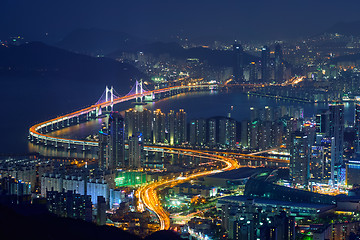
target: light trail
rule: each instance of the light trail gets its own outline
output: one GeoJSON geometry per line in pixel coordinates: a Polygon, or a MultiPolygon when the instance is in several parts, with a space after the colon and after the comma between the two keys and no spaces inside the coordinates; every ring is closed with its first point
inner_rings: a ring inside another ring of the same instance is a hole
{"type": "MultiPolygon", "coordinates": [[[[135,195],[138,199],[139,204],[138,207],[139,210],[144,210],[144,204],[146,208],[155,213],[159,220],[160,224],[160,230],[165,230],[169,229],[171,224],[169,214],[161,207],[161,203],[157,195],[157,189],[161,188],[168,187],[192,180],[193,179],[201,177],[219,172],[219,169],[214,170],[207,170],[191,174],[181,179],[175,178],[151,183],[145,186],[138,189],[135,195]]],[[[206,158],[212,160],[219,161],[225,163],[225,167],[220,170],[227,171],[239,168],[241,167],[235,159],[228,157],[222,156],[215,154],[207,153],[196,150],[181,149],[181,153],[185,154],[190,153],[198,153],[199,155],[198,157],[206,158]]]]}
{"type": "Polygon", "coordinates": [[[151,151],[153,148],[156,152],[160,149],[170,151],[167,153],[171,153],[176,154],[180,151],[181,152],[193,153],[198,154],[206,154],[220,156],[224,155],[227,156],[234,156],[241,159],[245,160],[254,161],[259,161],[263,160],[269,162],[281,163],[285,163],[288,164],[289,160],[282,159],[270,157],[258,156],[253,153],[249,154],[237,153],[239,152],[223,151],[209,150],[203,149],[199,150],[193,149],[181,148],[175,147],[157,146],[147,145],[149,146],[144,146],[145,150],[151,151]]]}

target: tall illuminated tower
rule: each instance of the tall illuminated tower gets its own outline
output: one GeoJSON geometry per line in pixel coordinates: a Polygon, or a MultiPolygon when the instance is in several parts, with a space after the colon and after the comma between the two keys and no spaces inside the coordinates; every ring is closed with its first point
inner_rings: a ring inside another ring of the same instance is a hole
{"type": "Polygon", "coordinates": [[[160,111],[162,110],[158,109],[153,112],[153,144],[162,143],[166,142],[165,141],[165,114],[160,111]]]}
{"type": "Polygon", "coordinates": [[[335,142],[334,145],[335,149],[334,151],[335,155],[334,158],[334,164],[337,165],[341,165],[343,162],[343,156],[344,134],[344,105],[340,103],[333,103],[329,105],[330,115],[329,130],[330,137],[333,137],[335,142]]]}
{"type": "Polygon", "coordinates": [[[243,77],[244,79],[243,73],[244,63],[243,56],[244,58],[244,53],[243,49],[241,45],[237,43],[236,42],[233,46],[233,75],[235,83],[239,83],[243,82],[243,77]]]}
{"type": "Polygon", "coordinates": [[[125,126],[126,132],[125,136],[127,140],[128,139],[133,136],[136,132],[141,132],[143,135],[143,142],[146,143],[151,143],[152,141],[152,112],[141,106],[140,107],[136,106],[135,108],[131,108],[125,111],[125,126]]]}
{"type": "Polygon", "coordinates": [[[109,140],[109,164],[108,168],[110,169],[114,169],[118,167],[126,167],[124,154],[125,148],[124,137],[125,139],[124,124],[124,119],[120,114],[119,112],[111,112],[108,122],[108,134],[110,139],[109,140]]]}
{"type": "Polygon", "coordinates": [[[167,117],[167,126],[168,138],[168,142],[172,147],[175,143],[175,134],[176,120],[176,116],[173,110],[170,110],[170,111],[167,117]]]}
{"type": "Polygon", "coordinates": [[[284,77],[284,71],[283,58],[283,54],[282,49],[280,44],[276,44],[275,49],[275,81],[278,82],[282,82],[282,81],[284,77]]]}
{"type": "Polygon", "coordinates": [[[264,82],[268,82],[270,79],[270,50],[268,46],[264,46],[262,49],[261,60],[261,69],[262,81],[264,82]]]}
{"type": "Polygon", "coordinates": [[[143,144],[143,138],[142,133],[138,133],[140,132],[136,133],[129,139],[129,167],[138,169],[139,168],[142,166],[142,162],[143,144]]]}
{"type": "Polygon", "coordinates": [[[175,122],[176,120],[175,127],[175,143],[176,145],[180,145],[186,142],[187,142],[187,116],[186,112],[182,109],[180,109],[179,112],[176,113],[176,115],[175,122]]]}
{"type": "Polygon", "coordinates": [[[299,184],[305,186],[307,186],[310,175],[310,158],[309,145],[308,138],[304,132],[295,131],[291,136],[290,160],[290,175],[294,184],[299,184]]]}

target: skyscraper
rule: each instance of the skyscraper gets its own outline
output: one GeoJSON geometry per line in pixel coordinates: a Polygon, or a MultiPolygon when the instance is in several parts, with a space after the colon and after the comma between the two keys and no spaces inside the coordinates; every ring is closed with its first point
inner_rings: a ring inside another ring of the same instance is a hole
{"type": "Polygon", "coordinates": [[[108,134],[102,130],[103,131],[99,131],[99,148],[98,157],[99,161],[98,164],[100,168],[107,169],[109,165],[110,155],[109,149],[110,150],[109,146],[109,142],[110,138],[108,134]]]}
{"type": "Polygon", "coordinates": [[[172,147],[175,143],[175,140],[176,116],[173,110],[170,110],[167,117],[167,131],[168,135],[167,137],[168,142],[172,147]]]}
{"type": "Polygon", "coordinates": [[[243,77],[244,79],[243,72],[243,57],[244,53],[243,49],[241,45],[237,43],[236,43],[234,44],[233,45],[233,55],[234,59],[233,60],[233,75],[235,83],[239,83],[243,82],[243,77]]]}
{"type": "Polygon", "coordinates": [[[241,145],[244,149],[244,147],[248,147],[248,132],[249,122],[247,121],[242,121],[241,124],[241,145]]]}
{"type": "Polygon", "coordinates": [[[152,141],[152,112],[141,106],[136,106],[135,108],[131,108],[125,111],[125,119],[126,139],[130,138],[133,134],[137,132],[141,132],[143,135],[143,142],[147,143],[151,143],[152,141]]]}
{"type": "Polygon", "coordinates": [[[248,145],[250,149],[258,149],[259,145],[258,137],[259,129],[260,122],[258,120],[254,120],[254,121],[249,122],[248,127],[248,145]]]}
{"type": "Polygon", "coordinates": [[[192,120],[190,124],[190,144],[193,146],[201,146],[206,144],[206,120],[204,119],[195,119],[197,120],[192,120]]]}
{"type": "Polygon", "coordinates": [[[165,114],[160,111],[162,110],[158,109],[153,112],[153,144],[164,143],[165,141],[165,114]]]}
{"type": "Polygon", "coordinates": [[[106,168],[114,169],[118,167],[124,167],[126,166],[125,162],[124,153],[125,148],[123,147],[125,146],[124,141],[125,134],[124,129],[124,120],[122,116],[121,116],[119,112],[111,112],[108,122],[108,133],[110,138],[109,141],[109,160],[108,167],[106,168]]]}
{"type": "Polygon", "coordinates": [[[231,148],[234,148],[236,145],[236,122],[234,119],[228,118],[220,118],[219,121],[219,143],[224,146],[231,148]]]}
{"type": "Polygon", "coordinates": [[[208,141],[208,145],[211,147],[215,147],[217,143],[217,123],[216,119],[212,119],[214,118],[208,120],[208,141]]]}
{"type": "Polygon", "coordinates": [[[333,137],[335,142],[334,143],[334,147],[335,147],[334,151],[335,155],[333,156],[334,158],[334,163],[336,166],[340,166],[343,162],[343,156],[344,134],[344,105],[340,103],[333,103],[329,105],[330,114],[329,131],[330,137],[333,137]]]}
{"type": "Polygon", "coordinates": [[[299,184],[305,186],[308,184],[310,169],[309,170],[310,159],[309,146],[308,139],[304,132],[296,131],[291,136],[290,160],[290,175],[292,179],[294,184],[299,184]]]}
{"type": "Polygon", "coordinates": [[[136,133],[129,139],[129,167],[132,168],[137,168],[135,169],[141,168],[142,164],[143,143],[142,138],[142,133],[138,133],[140,132],[136,133]]]}
{"type": "Polygon", "coordinates": [[[258,81],[257,67],[256,62],[251,62],[249,65],[249,81],[250,83],[254,83],[258,81]]]}
{"type": "Polygon", "coordinates": [[[273,121],[274,109],[268,106],[265,106],[265,110],[264,115],[266,116],[264,116],[266,121],[273,121]]]}
{"type": "Polygon", "coordinates": [[[316,114],[316,132],[319,133],[325,134],[327,136],[331,135],[330,134],[330,125],[329,127],[330,121],[330,111],[328,110],[324,110],[316,114]]]}
{"type": "Polygon", "coordinates": [[[254,120],[258,119],[258,110],[256,108],[252,107],[250,109],[250,121],[254,121],[254,120]]]}
{"type": "Polygon", "coordinates": [[[175,144],[178,145],[185,143],[187,140],[187,116],[186,112],[182,109],[180,109],[179,112],[176,113],[176,116],[175,121],[176,119],[175,128],[175,144]]]}
{"type": "Polygon", "coordinates": [[[262,82],[266,82],[270,81],[270,50],[267,45],[262,48],[261,61],[261,68],[262,82]]]}
{"type": "Polygon", "coordinates": [[[284,69],[283,58],[283,54],[282,49],[280,44],[276,44],[275,47],[275,81],[278,82],[282,82],[282,81],[284,77],[284,69]]]}

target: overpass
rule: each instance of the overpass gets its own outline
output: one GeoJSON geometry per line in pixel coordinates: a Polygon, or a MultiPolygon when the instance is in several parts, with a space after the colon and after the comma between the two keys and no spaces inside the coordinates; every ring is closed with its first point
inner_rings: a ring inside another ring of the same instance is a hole
{"type": "MultiPolygon", "coordinates": [[[[224,166],[220,169],[205,169],[204,171],[194,172],[181,177],[170,178],[148,184],[138,189],[135,194],[138,200],[138,210],[145,211],[145,207],[146,208],[155,214],[159,220],[160,225],[159,230],[166,230],[170,228],[171,224],[170,218],[168,213],[163,209],[157,193],[158,189],[163,188],[170,187],[190,180],[223,171],[227,171],[235,169],[242,167],[236,160],[230,157],[226,157],[212,153],[208,153],[196,150],[175,148],[165,148],[159,147],[159,149],[175,151],[179,152],[186,155],[190,153],[196,154],[198,157],[220,162],[224,163],[224,166]]],[[[157,150],[156,146],[153,150],[157,150]]]]}

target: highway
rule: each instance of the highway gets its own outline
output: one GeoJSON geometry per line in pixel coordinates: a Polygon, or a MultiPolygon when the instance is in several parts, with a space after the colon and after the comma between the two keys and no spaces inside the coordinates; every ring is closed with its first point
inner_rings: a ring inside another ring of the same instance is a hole
{"type": "MultiPolygon", "coordinates": [[[[170,228],[170,218],[168,213],[162,208],[161,203],[158,197],[157,193],[157,189],[168,187],[192,180],[193,179],[216,173],[222,171],[227,171],[239,168],[241,167],[236,160],[232,158],[210,153],[206,153],[199,150],[181,149],[182,154],[192,154],[196,153],[198,158],[199,157],[222,162],[225,163],[225,167],[221,169],[211,170],[207,170],[200,172],[190,174],[184,177],[180,177],[173,179],[166,179],[158,182],[154,182],[140,188],[136,192],[136,196],[138,200],[138,208],[140,211],[144,211],[145,207],[152,212],[158,217],[160,225],[160,230],[166,230],[170,228]]],[[[174,148],[178,151],[180,149],[174,148]]]]}

